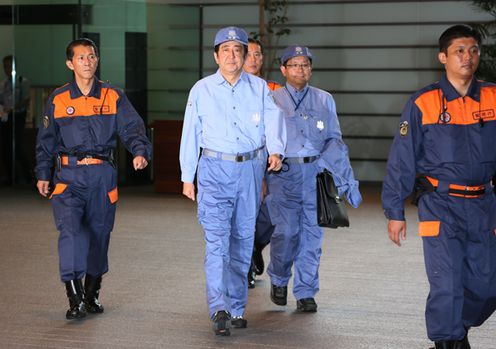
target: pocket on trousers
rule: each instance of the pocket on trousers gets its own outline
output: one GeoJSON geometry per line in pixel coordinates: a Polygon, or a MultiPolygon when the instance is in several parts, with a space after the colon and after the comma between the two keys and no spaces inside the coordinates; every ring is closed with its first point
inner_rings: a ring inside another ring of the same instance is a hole
{"type": "Polygon", "coordinates": [[[54,195],[59,195],[63,193],[66,189],[67,188],[67,184],[61,183],[57,183],[55,186],[55,187],[49,198],[51,199],[54,195]]]}
{"type": "Polygon", "coordinates": [[[108,196],[112,204],[116,203],[118,200],[118,191],[117,187],[115,188],[109,192],[108,191],[108,196]]]}
{"type": "Polygon", "coordinates": [[[435,237],[439,236],[440,228],[440,221],[423,221],[419,222],[419,236],[424,237],[435,237]]]}

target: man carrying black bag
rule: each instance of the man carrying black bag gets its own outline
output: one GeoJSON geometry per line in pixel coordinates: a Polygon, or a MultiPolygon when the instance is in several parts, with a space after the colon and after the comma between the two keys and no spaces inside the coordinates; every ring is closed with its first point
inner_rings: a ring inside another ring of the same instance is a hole
{"type": "Polygon", "coordinates": [[[349,227],[349,221],[345,204],[335,184],[331,173],[325,169],[325,170],[317,175],[317,220],[320,227],[336,228],[341,227],[349,227]]]}
{"type": "Polygon", "coordinates": [[[314,298],[319,289],[318,271],[320,260],[323,231],[317,224],[317,209],[316,176],[326,168],[333,175],[339,194],[344,195],[353,207],[358,207],[362,199],[349,161],[347,148],[342,139],[334,101],[329,93],[307,85],[311,77],[312,55],[307,47],[299,46],[291,46],[285,49],[281,58],[281,71],[287,81],[284,88],[273,91],[274,97],[285,118],[288,136],[285,163],[281,172],[269,174],[266,179],[269,193],[266,199],[270,218],[275,227],[271,240],[271,259],[268,268],[268,273],[271,279],[271,299],[276,305],[287,305],[287,288],[293,264],[295,275],[293,285],[293,293],[297,301],[297,310],[305,312],[317,312],[317,305],[314,298]]]}

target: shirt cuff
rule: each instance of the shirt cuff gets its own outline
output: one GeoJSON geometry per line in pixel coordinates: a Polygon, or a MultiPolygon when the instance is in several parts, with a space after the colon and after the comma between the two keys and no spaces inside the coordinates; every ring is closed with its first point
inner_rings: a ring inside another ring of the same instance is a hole
{"type": "Polygon", "coordinates": [[[404,212],[404,210],[385,210],[384,213],[387,219],[390,220],[405,221],[404,212]]]}
{"type": "Polygon", "coordinates": [[[50,181],[51,177],[51,170],[47,169],[49,170],[37,170],[36,172],[36,176],[38,180],[46,181],[50,181]]]}
{"type": "Polygon", "coordinates": [[[136,151],[133,155],[133,159],[137,157],[137,156],[141,156],[145,158],[148,162],[150,160],[146,153],[146,151],[136,151]]]}
{"type": "Polygon", "coordinates": [[[194,182],[195,174],[193,173],[192,175],[188,173],[182,173],[181,177],[181,181],[184,183],[192,183],[194,182]]]}

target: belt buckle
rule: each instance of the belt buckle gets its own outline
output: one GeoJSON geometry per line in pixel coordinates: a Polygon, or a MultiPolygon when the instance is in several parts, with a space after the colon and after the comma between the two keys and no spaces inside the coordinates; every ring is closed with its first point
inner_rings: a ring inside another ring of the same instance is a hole
{"type": "Polygon", "coordinates": [[[242,162],[244,158],[244,156],[239,154],[238,153],[235,157],[235,162],[242,162]]]}
{"type": "Polygon", "coordinates": [[[485,191],[485,189],[484,187],[480,188],[480,186],[476,186],[472,187],[475,189],[470,189],[470,187],[469,186],[465,186],[464,193],[465,191],[465,197],[470,197],[475,196],[479,197],[483,195],[485,191]],[[474,193],[477,192],[477,194],[474,193]]]}
{"type": "Polygon", "coordinates": [[[86,166],[90,165],[89,161],[93,159],[94,157],[91,155],[87,155],[82,159],[84,159],[83,162],[86,166]]]}

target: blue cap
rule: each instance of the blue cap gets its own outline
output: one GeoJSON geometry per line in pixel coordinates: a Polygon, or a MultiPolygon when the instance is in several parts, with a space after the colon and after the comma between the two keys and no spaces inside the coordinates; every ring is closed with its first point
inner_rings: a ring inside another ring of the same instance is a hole
{"type": "Polygon", "coordinates": [[[313,57],[308,47],[296,45],[292,45],[285,48],[280,58],[281,64],[285,64],[289,59],[299,56],[306,57],[311,61],[312,61],[313,57]]]}
{"type": "Polygon", "coordinates": [[[247,33],[243,29],[236,27],[226,27],[219,30],[216,34],[214,42],[214,47],[222,43],[229,41],[235,41],[240,43],[245,46],[248,46],[248,37],[247,33]]]}

